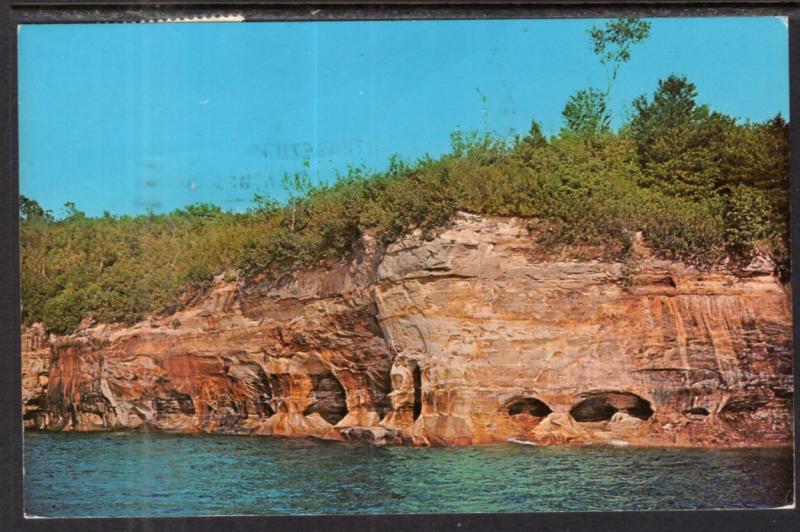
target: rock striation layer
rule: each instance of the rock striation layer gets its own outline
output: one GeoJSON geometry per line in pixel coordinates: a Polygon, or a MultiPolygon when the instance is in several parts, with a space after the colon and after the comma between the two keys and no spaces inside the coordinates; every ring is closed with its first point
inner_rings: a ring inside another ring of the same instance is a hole
{"type": "Polygon", "coordinates": [[[787,444],[792,441],[791,290],[779,280],[767,259],[740,270],[700,271],[684,264],[651,257],[638,239],[628,261],[543,259],[529,220],[461,214],[433,238],[414,233],[384,248],[366,235],[353,262],[246,283],[218,278],[212,287],[175,314],[130,326],[88,323],[74,335],[57,337],[36,326],[23,331],[23,397],[26,428],[85,431],[125,429],[300,436],[423,445],[465,445],[512,440],[542,444],[603,442],[616,445],[747,446],[787,444]]]}

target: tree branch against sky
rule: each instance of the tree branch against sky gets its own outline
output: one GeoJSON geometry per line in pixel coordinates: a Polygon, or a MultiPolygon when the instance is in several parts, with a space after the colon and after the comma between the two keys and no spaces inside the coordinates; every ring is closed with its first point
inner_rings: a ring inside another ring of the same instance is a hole
{"type": "Polygon", "coordinates": [[[606,66],[607,80],[607,87],[605,93],[606,100],[610,96],[613,85],[616,80],[621,65],[629,61],[631,57],[631,48],[647,39],[650,33],[651,23],[635,18],[622,18],[606,22],[602,28],[594,26],[589,31],[592,41],[594,52],[600,59],[600,63],[606,66]]]}
{"type": "Polygon", "coordinates": [[[592,135],[606,132],[610,129],[612,120],[610,108],[610,98],[613,86],[617,78],[621,65],[631,59],[631,48],[648,38],[650,31],[650,23],[634,18],[621,18],[606,22],[602,28],[595,25],[588,31],[591,38],[594,53],[606,68],[606,87],[605,91],[592,87],[578,91],[570,97],[562,113],[567,130],[586,135],[592,135]]]}

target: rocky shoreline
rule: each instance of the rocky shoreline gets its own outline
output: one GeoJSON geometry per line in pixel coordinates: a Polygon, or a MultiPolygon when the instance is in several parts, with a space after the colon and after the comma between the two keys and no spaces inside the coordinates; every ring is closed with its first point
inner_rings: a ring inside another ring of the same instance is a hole
{"type": "Polygon", "coordinates": [[[768,259],[756,260],[745,269],[702,271],[680,263],[651,257],[640,241],[635,266],[602,258],[581,260],[543,259],[530,230],[531,221],[517,218],[481,217],[464,213],[430,239],[414,233],[384,248],[365,235],[353,262],[246,283],[219,276],[209,290],[190,299],[174,315],[149,319],[132,326],[86,323],[75,335],[54,336],[35,326],[22,331],[24,425],[28,429],[67,431],[147,430],[315,437],[334,440],[357,439],[379,444],[466,445],[514,440],[542,445],[600,443],[615,445],[730,447],[788,445],[792,443],[791,289],[780,281],[768,259]]]}

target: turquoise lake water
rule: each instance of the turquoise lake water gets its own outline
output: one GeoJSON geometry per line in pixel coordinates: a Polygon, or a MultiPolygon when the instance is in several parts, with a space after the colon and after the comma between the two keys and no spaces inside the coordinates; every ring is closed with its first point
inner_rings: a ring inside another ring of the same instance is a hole
{"type": "Polygon", "coordinates": [[[777,507],[792,503],[793,456],[790,448],[708,450],[663,448],[541,447],[513,444],[455,448],[374,447],[363,444],[263,437],[171,435],[131,433],[78,434],[27,432],[25,439],[25,506],[28,516],[151,516],[474,512],[504,512],[777,507]]]}

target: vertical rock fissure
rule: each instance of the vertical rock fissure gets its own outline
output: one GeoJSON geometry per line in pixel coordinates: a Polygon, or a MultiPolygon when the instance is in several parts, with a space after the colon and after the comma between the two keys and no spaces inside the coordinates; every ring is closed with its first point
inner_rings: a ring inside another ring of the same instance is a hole
{"type": "Polygon", "coordinates": [[[413,375],[414,396],[413,409],[413,419],[417,420],[421,413],[422,404],[421,389],[421,371],[418,365],[415,364],[412,371],[413,375]]]}

